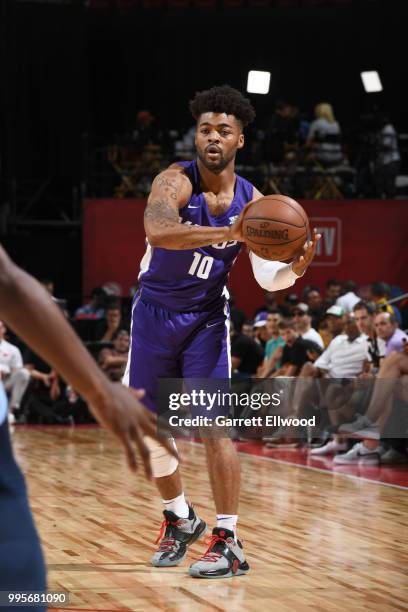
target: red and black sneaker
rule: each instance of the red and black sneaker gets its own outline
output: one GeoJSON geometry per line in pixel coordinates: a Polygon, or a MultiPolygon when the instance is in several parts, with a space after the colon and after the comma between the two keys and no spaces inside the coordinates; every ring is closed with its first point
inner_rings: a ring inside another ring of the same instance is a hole
{"type": "Polygon", "coordinates": [[[190,505],[188,518],[182,518],[170,511],[164,510],[164,518],[156,544],[160,542],[159,547],[152,557],[151,562],[155,567],[164,567],[175,566],[182,562],[186,555],[188,546],[204,535],[207,530],[207,526],[205,522],[198,517],[190,505]]]}
{"type": "Polygon", "coordinates": [[[249,566],[245,559],[241,542],[234,539],[234,533],[229,530],[221,528],[214,528],[213,530],[208,549],[204,555],[190,566],[189,570],[189,574],[194,577],[201,578],[226,578],[246,574],[249,570],[249,566]]]}

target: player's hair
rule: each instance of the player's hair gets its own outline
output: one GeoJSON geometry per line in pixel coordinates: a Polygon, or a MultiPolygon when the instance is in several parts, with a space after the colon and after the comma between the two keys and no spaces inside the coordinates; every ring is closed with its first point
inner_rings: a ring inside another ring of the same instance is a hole
{"type": "Polygon", "coordinates": [[[196,92],[194,99],[190,101],[189,106],[191,112],[196,121],[205,112],[225,113],[228,115],[232,115],[245,127],[254,120],[256,113],[249,99],[246,98],[237,90],[228,85],[215,86],[207,90],[196,92]]]}
{"type": "Polygon", "coordinates": [[[291,329],[294,330],[295,328],[295,323],[293,319],[286,319],[288,318],[281,320],[278,325],[278,328],[281,330],[291,329]]]}
{"type": "Polygon", "coordinates": [[[369,315],[373,315],[376,311],[376,306],[371,302],[369,302],[361,300],[355,304],[353,308],[353,312],[355,312],[359,310],[365,309],[369,315]]]}

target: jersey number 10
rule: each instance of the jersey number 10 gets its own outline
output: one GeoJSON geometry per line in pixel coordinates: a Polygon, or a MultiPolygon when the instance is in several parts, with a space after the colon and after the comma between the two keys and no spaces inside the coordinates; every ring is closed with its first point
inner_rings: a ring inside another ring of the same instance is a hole
{"type": "Polygon", "coordinates": [[[214,258],[210,256],[204,256],[198,252],[193,252],[193,261],[188,272],[188,274],[204,279],[208,279],[214,260],[214,258]]]}

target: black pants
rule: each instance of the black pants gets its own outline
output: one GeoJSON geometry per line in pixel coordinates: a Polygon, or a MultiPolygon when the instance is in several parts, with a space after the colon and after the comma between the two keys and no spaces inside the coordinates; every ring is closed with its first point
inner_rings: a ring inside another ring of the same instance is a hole
{"type": "Polygon", "coordinates": [[[380,199],[384,196],[391,199],[395,197],[396,191],[396,178],[398,174],[400,165],[400,161],[396,161],[388,164],[377,167],[375,173],[376,194],[380,199]]]}
{"type": "MultiPolygon", "coordinates": [[[[15,461],[10,442],[7,419],[0,427],[0,591],[45,591],[46,587],[45,565],[39,540],[34,524],[28,502],[25,483],[23,476],[15,461]]],[[[45,612],[47,606],[39,605],[32,605],[21,609],[32,612],[45,612]]],[[[2,611],[13,611],[17,608],[1,607],[2,611]]]]}

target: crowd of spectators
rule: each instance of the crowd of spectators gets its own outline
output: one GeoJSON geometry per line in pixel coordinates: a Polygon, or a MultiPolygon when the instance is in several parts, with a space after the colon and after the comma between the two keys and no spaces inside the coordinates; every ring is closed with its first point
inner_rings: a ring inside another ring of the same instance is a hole
{"type": "MultiPolygon", "coordinates": [[[[357,288],[352,281],[342,282],[332,279],[327,281],[324,292],[315,286],[306,286],[301,294],[265,292],[264,304],[257,309],[251,318],[235,304],[233,294],[230,299],[231,325],[232,386],[246,384],[249,390],[266,381],[283,380],[290,383],[284,415],[301,418],[310,413],[317,414],[319,423],[315,431],[297,432],[295,438],[290,428],[281,428],[263,437],[267,447],[286,445],[306,445],[314,460],[324,460],[332,456],[335,465],[360,462],[402,463],[407,461],[406,436],[408,429],[408,336],[403,330],[408,328],[408,299],[398,300],[399,308],[388,300],[399,291],[381,282],[357,288]],[[351,446],[351,438],[362,440],[351,446]]],[[[0,375],[10,399],[10,420],[22,423],[86,423],[94,420],[84,401],[38,356],[29,349],[0,322],[0,375]]],[[[131,298],[120,298],[110,286],[94,289],[88,302],[69,315],[65,301],[55,297],[52,283],[44,280],[44,285],[66,315],[102,369],[111,380],[120,381],[124,375],[130,343],[129,335],[131,298]]]]}
{"type": "MultiPolygon", "coordinates": [[[[286,382],[287,396],[280,416],[298,418],[315,415],[318,423],[314,430],[285,427],[263,436],[264,444],[269,448],[306,445],[313,460],[331,460],[336,466],[361,462],[390,464],[408,462],[406,438],[408,431],[408,380],[408,335],[402,330],[408,328],[408,301],[401,300],[398,307],[389,303],[393,290],[381,281],[358,289],[352,281],[341,282],[328,280],[324,296],[318,287],[307,286],[300,297],[290,293],[278,304],[276,294],[266,292],[265,305],[255,313],[254,319],[250,320],[233,303],[231,307],[232,331],[232,381],[234,389],[243,391],[242,382],[246,380],[248,384],[245,390],[260,391],[259,381],[278,379],[282,387],[282,376],[286,382]]],[[[240,437],[253,437],[251,431],[240,431],[240,437]]]]}
{"type": "MultiPolygon", "coordinates": [[[[364,197],[383,198],[395,198],[397,191],[397,178],[401,165],[401,156],[396,130],[387,114],[377,110],[361,118],[358,126],[342,126],[336,118],[332,106],[324,101],[316,105],[313,116],[303,112],[294,104],[279,100],[266,122],[257,121],[256,128],[248,129],[246,136],[246,145],[238,157],[238,170],[248,178],[253,180],[264,193],[284,193],[293,197],[322,198],[364,197]]],[[[153,177],[160,170],[178,159],[190,159],[195,155],[194,140],[195,127],[191,126],[184,129],[163,129],[151,112],[144,110],[137,114],[135,123],[125,135],[118,136],[116,143],[108,148],[107,159],[116,176],[116,181],[111,186],[113,193],[99,195],[131,196],[144,197],[149,193],[153,177]]]]}
{"type": "MultiPolygon", "coordinates": [[[[85,403],[70,386],[66,385],[56,372],[17,337],[7,330],[4,324],[0,321],[0,374],[10,398],[10,421],[21,423],[65,424],[72,423],[90,423],[94,420],[85,403]]],[[[54,297],[54,284],[49,280],[43,280],[43,285],[61,309],[107,376],[113,381],[120,381],[124,375],[130,343],[130,322],[129,318],[131,298],[120,298],[110,286],[95,288],[91,293],[89,300],[71,313],[68,312],[66,300],[54,297]]]]}

